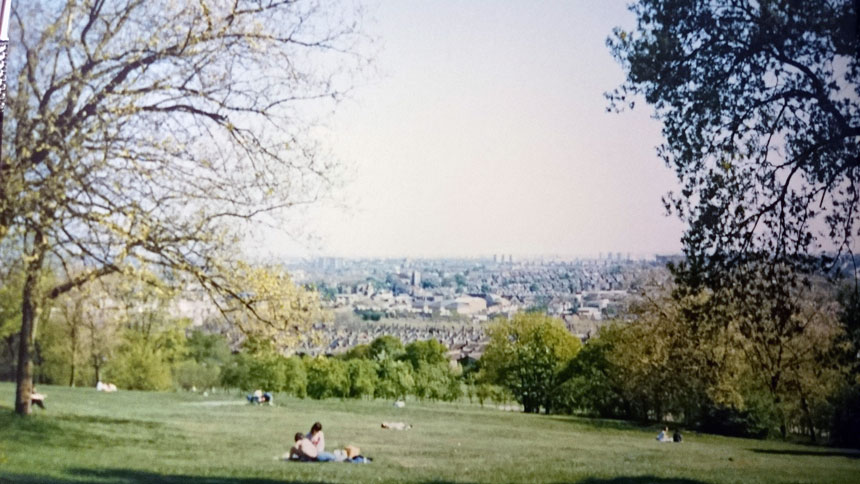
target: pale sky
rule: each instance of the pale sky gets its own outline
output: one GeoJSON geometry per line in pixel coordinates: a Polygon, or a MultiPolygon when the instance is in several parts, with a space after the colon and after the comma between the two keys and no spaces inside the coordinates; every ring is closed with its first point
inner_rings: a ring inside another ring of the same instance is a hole
{"type": "Polygon", "coordinates": [[[633,112],[607,114],[604,93],[622,83],[623,73],[604,43],[614,26],[632,27],[633,19],[622,0],[591,1],[391,0],[372,6],[369,33],[379,39],[378,75],[358,87],[330,120],[326,141],[335,155],[347,164],[349,175],[333,197],[344,203],[317,205],[300,222],[304,232],[316,236],[315,242],[297,244],[275,234],[267,238],[265,250],[288,255],[399,257],[489,256],[501,253],[522,256],[592,256],[609,251],[638,254],[679,252],[682,223],[665,215],[660,197],[677,186],[673,174],[656,156],[655,147],[661,142],[660,127],[643,101],[633,112]]]}

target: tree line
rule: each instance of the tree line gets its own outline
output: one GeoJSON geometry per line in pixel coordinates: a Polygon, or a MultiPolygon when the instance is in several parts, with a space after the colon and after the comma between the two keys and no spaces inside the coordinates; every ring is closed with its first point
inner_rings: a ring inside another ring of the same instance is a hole
{"type": "MultiPolygon", "coordinates": [[[[817,277],[807,286],[787,288],[782,300],[751,285],[743,291],[689,293],[676,285],[644,294],[631,307],[630,320],[610,322],[584,343],[568,331],[561,320],[530,311],[489,323],[489,344],[479,361],[450,362],[444,345],[434,339],[405,344],[390,334],[336,356],[287,356],[298,335],[274,333],[267,324],[250,325],[255,319],[240,318],[218,332],[190,327],[190,321],[171,315],[171,303],[178,294],[152,281],[143,284],[135,278],[106,278],[99,284],[64,295],[40,315],[35,346],[35,378],[39,382],[90,387],[98,381],[110,381],[125,389],[155,390],[260,389],[306,398],[406,398],[451,401],[466,397],[477,401],[518,402],[526,412],[565,413],[648,422],[671,421],[706,432],[755,437],[802,435],[812,441],[857,445],[860,336],[860,302],[853,287],[817,277]]],[[[3,361],[13,361],[20,319],[19,274],[0,288],[0,334],[5,340],[0,352],[3,361]]],[[[311,292],[277,276],[269,280],[258,275],[253,281],[268,280],[254,291],[268,294],[270,305],[256,307],[258,311],[295,305],[296,301],[319,301],[311,292]]],[[[306,329],[304,337],[315,338],[300,310],[278,316],[306,329]]],[[[774,277],[769,271],[757,277],[774,277]]]]}
{"type": "Polygon", "coordinates": [[[490,326],[491,342],[478,366],[477,380],[503,385],[528,412],[569,413],[646,422],[669,421],[705,432],[760,438],[798,436],[812,442],[859,446],[860,423],[860,341],[857,322],[860,306],[853,286],[832,283],[820,277],[809,287],[787,288],[786,301],[768,299],[749,286],[742,297],[704,291],[691,296],[676,288],[643,297],[632,308],[633,321],[614,321],[582,344],[567,332],[560,321],[538,314],[521,314],[490,326]]]}

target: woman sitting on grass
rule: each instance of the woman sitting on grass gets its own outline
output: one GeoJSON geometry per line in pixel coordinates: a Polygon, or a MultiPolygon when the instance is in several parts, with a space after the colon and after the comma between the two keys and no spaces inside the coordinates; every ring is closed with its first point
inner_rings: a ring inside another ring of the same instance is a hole
{"type": "Polygon", "coordinates": [[[322,426],[320,422],[315,422],[312,426],[309,433],[306,436],[317,449],[317,451],[321,453],[325,451],[325,440],[324,435],[322,430],[322,426]]]}

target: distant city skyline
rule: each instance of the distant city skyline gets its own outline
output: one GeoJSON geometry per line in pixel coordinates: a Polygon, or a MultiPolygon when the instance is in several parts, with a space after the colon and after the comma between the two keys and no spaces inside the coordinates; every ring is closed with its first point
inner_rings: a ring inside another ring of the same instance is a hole
{"type": "Polygon", "coordinates": [[[375,64],[381,75],[357,89],[338,109],[323,134],[323,141],[349,169],[343,185],[332,194],[335,201],[311,206],[292,219],[288,229],[303,233],[298,239],[263,231],[253,247],[254,253],[290,256],[403,257],[477,257],[505,253],[516,257],[563,256],[595,256],[602,252],[646,254],[679,253],[682,224],[674,217],[665,217],[661,196],[677,187],[673,173],[657,157],[655,147],[661,143],[660,127],[643,101],[633,112],[607,114],[603,94],[621,84],[624,75],[604,44],[615,25],[631,29],[634,20],[623,2],[500,2],[487,1],[387,2],[371,5],[368,33],[379,39],[381,50],[375,64]]]}

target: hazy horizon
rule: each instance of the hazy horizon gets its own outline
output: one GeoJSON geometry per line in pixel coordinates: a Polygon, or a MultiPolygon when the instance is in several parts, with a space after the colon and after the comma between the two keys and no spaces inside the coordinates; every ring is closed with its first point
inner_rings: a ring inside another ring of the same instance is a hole
{"type": "Polygon", "coordinates": [[[612,2],[462,2],[449,0],[437,2],[387,2],[372,6],[369,34],[379,39],[381,50],[375,62],[380,75],[358,89],[336,110],[323,140],[337,157],[346,163],[350,175],[333,195],[337,202],[314,205],[295,218],[291,230],[315,236],[298,243],[282,235],[264,234],[253,251],[288,256],[403,257],[425,258],[490,256],[505,253],[520,257],[597,255],[608,252],[641,254],[680,253],[681,221],[665,216],[661,196],[677,186],[672,172],[658,158],[654,148],[661,142],[660,127],[645,104],[623,114],[607,113],[603,94],[621,84],[624,74],[604,43],[614,26],[631,27],[634,20],[622,1],[612,2]]]}

